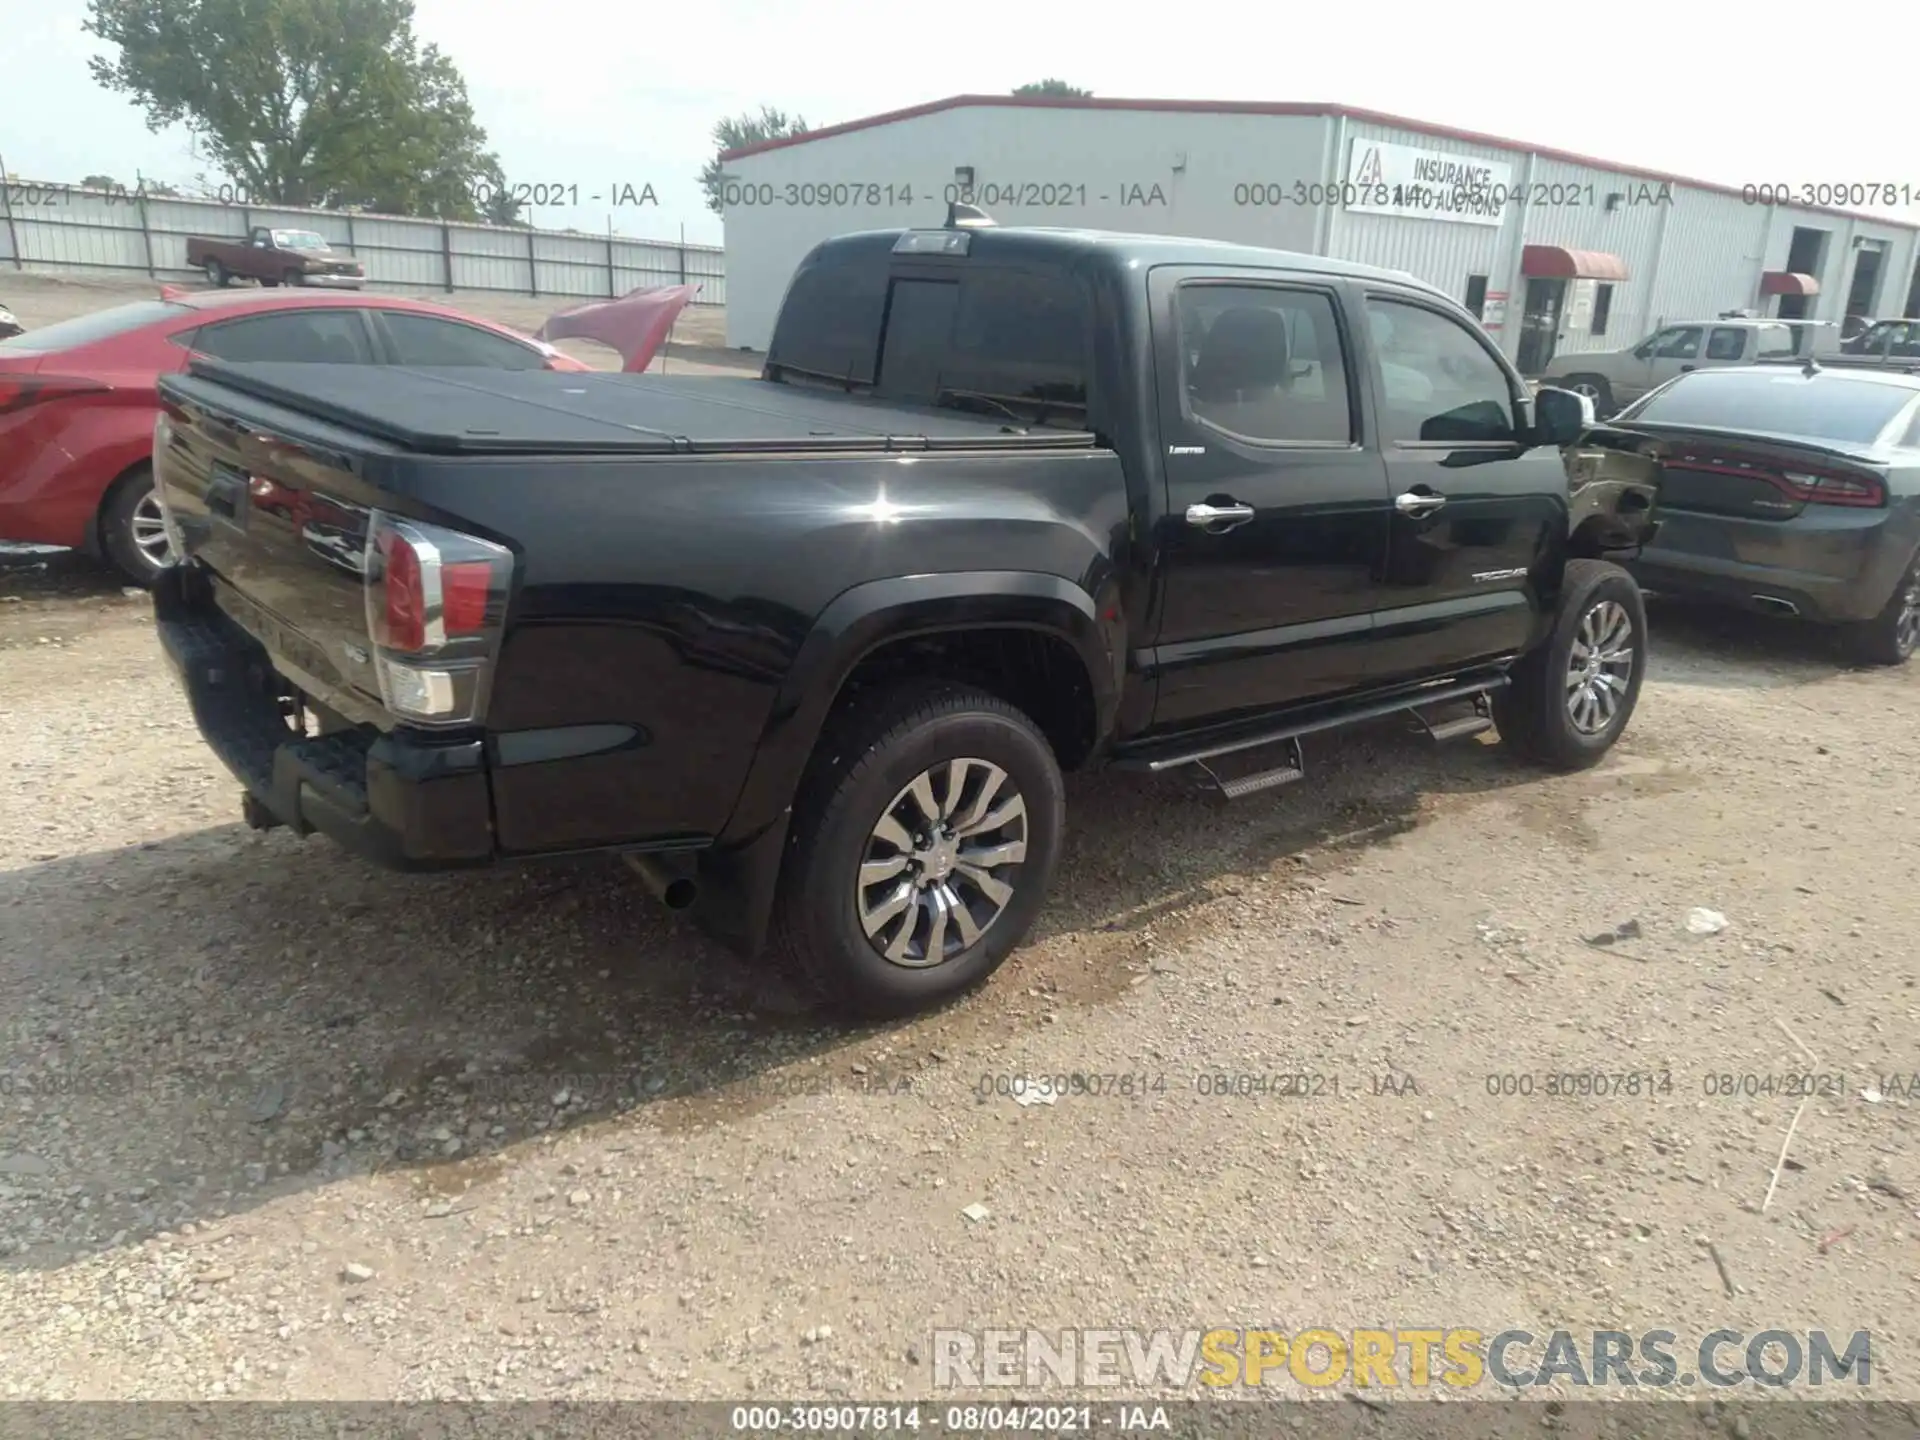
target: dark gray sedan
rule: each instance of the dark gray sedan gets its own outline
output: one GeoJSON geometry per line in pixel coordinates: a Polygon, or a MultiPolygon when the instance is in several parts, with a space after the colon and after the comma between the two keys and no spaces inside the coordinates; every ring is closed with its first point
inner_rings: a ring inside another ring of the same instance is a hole
{"type": "Polygon", "coordinates": [[[1905,663],[1920,640],[1920,376],[1823,367],[1808,362],[1691,372],[1653,391],[1615,417],[1610,426],[1643,436],[1642,450],[1661,460],[1660,529],[1630,569],[1645,588],[1665,594],[1695,596],[1837,626],[1858,658],[1883,665],[1905,663]]]}

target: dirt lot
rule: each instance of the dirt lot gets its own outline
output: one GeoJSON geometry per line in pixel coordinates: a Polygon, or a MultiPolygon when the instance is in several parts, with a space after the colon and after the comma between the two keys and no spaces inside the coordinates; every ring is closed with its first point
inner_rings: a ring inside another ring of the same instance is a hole
{"type": "Polygon", "coordinates": [[[986,991],[934,1017],[865,1032],[834,1027],[652,905],[612,863],[586,862],[448,879],[376,873],[326,844],[241,827],[235,786],[201,743],[158,655],[145,602],[72,561],[14,560],[0,584],[0,1397],[928,1397],[931,1333],[944,1327],[1454,1326],[1677,1331],[1685,1347],[1715,1329],[1872,1332],[1872,1396],[1920,1398],[1919,902],[1920,672],[1850,671],[1814,635],[1656,606],[1654,665],[1632,728],[1606,764],[1579,777],[1543,777],[1484,739],[1437,750],[1387,724],[1309,746],[1310,783],[1226,807],[1121,776],[1071,782],[1069,850],[1042,926],[986,991]],[[1056,1073],[1145,1076],[1135,1090],[1019,1105],[1001,1082],[1056,1073]],[[1713,1094],[1727,1081],[1811,1072],[1845,1078],[1804,1105],[1790,1094],[1713,1094]],[[1303,1094],[1229,1095],[1237,1076],[1316,1076],[1303,1094]],[[1601,1074],[1604,1097],[1549,1095],[1559,1073],[1601,1074]],[[1689,934],[1690,907],[1724,914],[1718,934],[1689,934]]]}

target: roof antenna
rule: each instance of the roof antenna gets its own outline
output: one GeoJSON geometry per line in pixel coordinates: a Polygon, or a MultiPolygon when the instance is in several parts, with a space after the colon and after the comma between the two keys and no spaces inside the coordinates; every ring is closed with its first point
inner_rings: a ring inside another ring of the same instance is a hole
{"type": "Polygon", "coordinates": [[[950,202],[946,222],[946,228],[992,228],[997,223],[980,207],[957,201],[950,202]]]}

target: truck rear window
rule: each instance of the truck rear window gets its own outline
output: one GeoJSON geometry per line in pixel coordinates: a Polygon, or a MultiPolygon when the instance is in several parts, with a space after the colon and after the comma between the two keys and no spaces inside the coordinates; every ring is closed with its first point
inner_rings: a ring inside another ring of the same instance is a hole
{"type": "Polygon", "coordinates": [[[873,385],[877,394],[920,403],[972,399],[988,411],[1003,404],[1024,413],[1035,402],[1074,410],[1060,420],[1078,424],[1085,405],[1091,306],[1080,284],[1063,275],[988,267],[956,269],[950,277],[890,276],[884,265],[871,262],[815,269],[798,275],[784,305],[769,363],[807,375],[873,385]]]}

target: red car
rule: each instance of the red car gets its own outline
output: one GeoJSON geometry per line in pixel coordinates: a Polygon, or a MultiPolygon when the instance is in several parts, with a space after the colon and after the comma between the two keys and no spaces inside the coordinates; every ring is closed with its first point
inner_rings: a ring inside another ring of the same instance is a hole
{"type": "Polygon", "coordinates": [[[269,293],[212,291],[136,301],[0,340],[0,539],[76,548],[111,561],[137,584],[148,585],[173,558],[152,491],[151,452],[159,374],[181,370],[194,352],[231,360],[577,370],[592,368],[530,337],[434,304],[397,296],[275,290],[269,293]]]}

